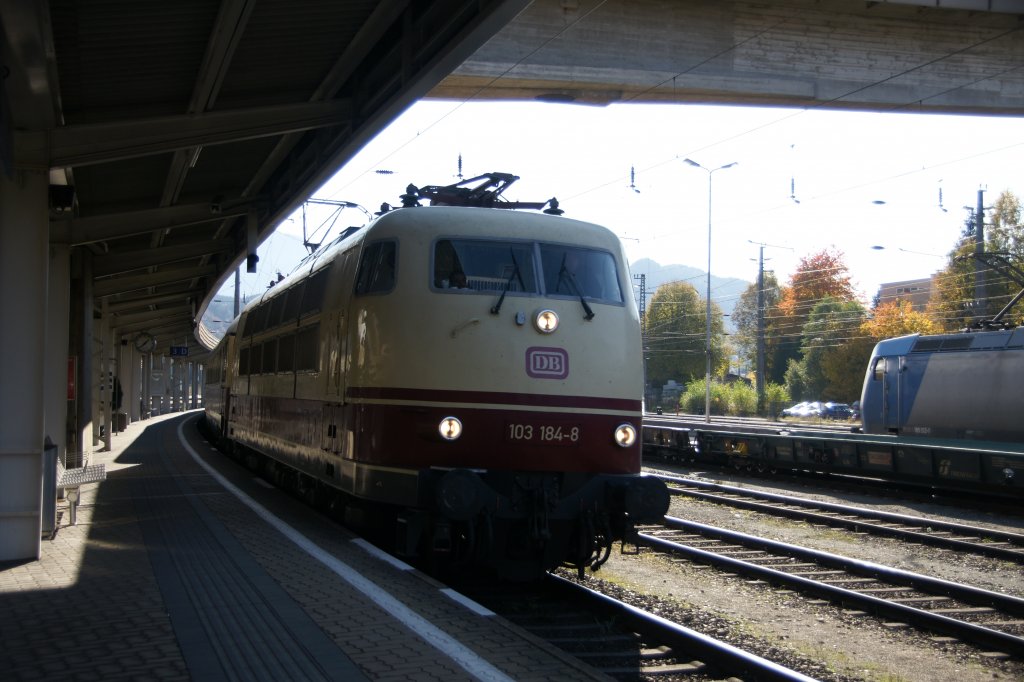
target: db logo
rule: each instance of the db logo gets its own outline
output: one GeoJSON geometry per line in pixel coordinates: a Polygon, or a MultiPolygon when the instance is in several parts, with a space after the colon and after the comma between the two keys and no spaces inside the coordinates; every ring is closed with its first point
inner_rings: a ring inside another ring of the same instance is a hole
{"type": "Polygon", "coordinates": [[[526,371],[529,376],[535,378],[566,379],[569,372],[568,354],[564,349],[543,347],[531,347],[526,350],[526,371]]]}

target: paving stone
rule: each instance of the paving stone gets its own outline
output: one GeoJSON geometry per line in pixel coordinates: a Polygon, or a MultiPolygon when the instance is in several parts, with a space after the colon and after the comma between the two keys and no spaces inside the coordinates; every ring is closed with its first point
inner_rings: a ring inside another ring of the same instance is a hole
{"type": "Polygon", "coordinates": [[[269,526],[197,464],[177,440],[178,422],[188,420],[183,432],[212,467],[327,553],[360,573],[402,605],[512,679],[601,680],[599,675],[499,620],[476,615],[439,592],[439,584],[415,571],[401,571],[379,561],[351,542],[351,536],[286,495],[253,482],[252,474],[202,444],[194,430],[195,414],[171,414],[134,424],[114,436],[112,452],[94,453],[91,462],[107,464],[108,480],[83,486],[77,526],[67,526],[66,502],[59,503],[60,528],[52,539],[43,541],[40,560],[0,569],[0,665],[5,681],[64,680],[183,680],[222,676],[225,669],[242,679],[274,677],[273,671],[287,671],[295,677],[443,681],[472,679],[472,675],[369,598],[269,526]]]}

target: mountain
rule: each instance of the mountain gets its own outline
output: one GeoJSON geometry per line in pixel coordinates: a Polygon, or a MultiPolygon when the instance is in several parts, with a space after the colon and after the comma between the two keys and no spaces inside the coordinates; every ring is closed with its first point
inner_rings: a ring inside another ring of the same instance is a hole
{"type": "MultiPolygon", "coordinates": [[[[646,258],[638,260],[631,264],[630,268],[633,275],[645,275],[645,288],[648,301],[653,296],[657,288],[667,283],[678,282],[686,282],[694,286],[701,298],[706,300],[707,272],[698,268],[678,264],[662,265],[651,259],[646,258]]],[[[727,331],[733,331],[734,327],[729,316],[743,292],[752,284],[742,279],[716,277],[713,273],[711,279],[712,299],[726,316],[725,325],[727,331]]]]}

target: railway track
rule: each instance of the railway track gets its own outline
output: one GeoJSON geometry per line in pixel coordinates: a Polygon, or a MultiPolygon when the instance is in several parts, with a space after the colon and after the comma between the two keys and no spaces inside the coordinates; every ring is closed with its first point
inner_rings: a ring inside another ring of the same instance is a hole
{"type": "Polygon", "coordinates": [[[663,526],[643,528],[639,534],[640,543],[662,552],[694,562],[711,565],[730,573],[766,582],[884,618],[887,627],[916,627],[973,644],[988,652],[1001,652],[1018,658],[1024,655],[1024,599],[841,556],[666,516],[663,526]]]}
{"type": "Polygon", "coordinates": [[[856,507],[672,476],[658,475],[668,486],[672,494],[781,517],[895,539],[1024,564],[1024,534],[856,507]]]}
{"type": "Polygon", "coordinates": [[[815,679],[690,629],[613,597],[556,575],[549,575],[543,583],[526,585],[462,584],[457,589],[503,617],[612,678],[620,680],[702,680],[728,677],[754,680],[798,682],[815,679]]]}

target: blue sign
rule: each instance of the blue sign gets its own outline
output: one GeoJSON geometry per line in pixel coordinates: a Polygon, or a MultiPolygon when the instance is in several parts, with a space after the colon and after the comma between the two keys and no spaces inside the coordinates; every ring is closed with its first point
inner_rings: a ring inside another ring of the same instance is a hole
{"type": "Polygon", "coordinates": [[[170,346],[170,357],[186,357],[189,355],[188,350],[188,346],[170,346]]]}

